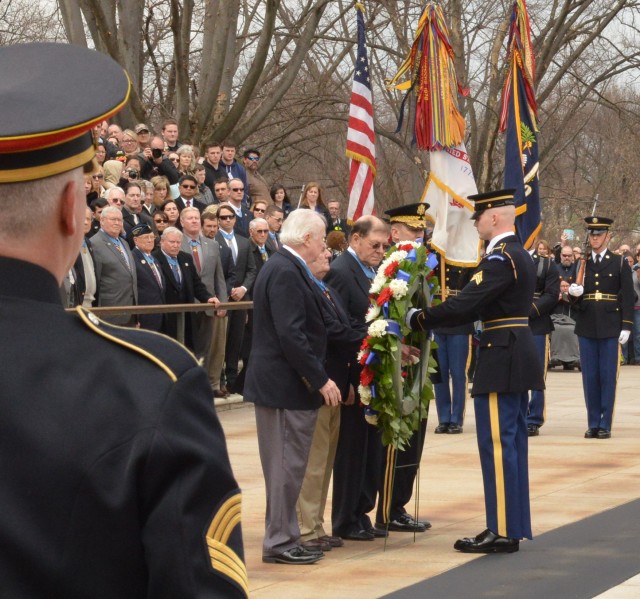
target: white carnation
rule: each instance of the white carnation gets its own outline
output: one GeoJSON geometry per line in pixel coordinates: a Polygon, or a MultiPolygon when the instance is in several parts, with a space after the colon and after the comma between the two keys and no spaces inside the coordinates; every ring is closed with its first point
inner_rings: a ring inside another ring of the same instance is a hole
{"type": "Polygon", "coordinates": [[[365,418],[366,422],[372,425],[377,425],[378,421],[378,417],[377,414],[365,414],[365,418]]]}
{"type": "Polygon", "coordinates": [[[361,402],[365,405],[369,405],[372,398],[370,387],[366,386],[359,385],[358,390],[361,402]]]}
{"type": "Polygon", "coordinates": [[[369,309],[366,315],[365,320],[366,322],[370,322],[374,320],[379,316],[380,312],[380,307],[376,304],[372,304],[369,308],[369,309]]]}
{"type": "Polygon", "coordinates": [[[398,279],[394,279],[389,283],[389,287],[391,290],[395,299],[400,299],[407,295],[408,291],[408,285],[406,281],[398,279]]]}
{"type": "Polygon", "coordinates": [[[385,262],[387,262],[387,265],[393,262],[399,261],[397,262],[399,262],[405,259],[408,254],[406,251],[402,250],[399,250],[395,251],[389,256],[385,262]]]}
{"type": "Polygon", "coordinates": [[[387,283],[387,279],[382,272],[378,272],[375,277],[371,285],[370,294],[378,294],[387,283]]]}
{"type": "Polygon", "coordinates": [[[368,335],[372,337],[382,337],[385,335],[387,327],[387,322],[384,320],[376,320],[369,325],[368,330],[368,335]]]}

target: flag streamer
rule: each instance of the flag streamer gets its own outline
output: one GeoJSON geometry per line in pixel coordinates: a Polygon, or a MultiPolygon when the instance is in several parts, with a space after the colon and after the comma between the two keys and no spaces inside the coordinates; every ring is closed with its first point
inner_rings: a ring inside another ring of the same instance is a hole
{"type": "Polygon", "coordinates": [[[347,215],[349,221],[354,221],[362,216],[374,213],[374,190],[373,183],[376,173],[376,160],[373,112],[373,99],[367,54],[363,5],[359,1],[355,6],[357,13],[357,31],[358,35],[357,54],[352,90],[348,123],[346,154],[351,160],[348,186],[349,200],[347,215]]]}
{"type": "Polygon", "coordinates": [[[411,50],[409,55],[393,79],[388,82],[387,88],[407,92],[403,98],[396,133],[401,131],[406,103],[412,91],[416,93],[416,109],[413,140],[419,149],[437,151],[456,146],[464,142],[465,122],[459,110],[458,103],[458,94],[468,95],[468,90],[462,87],[457,78],[453,61],[454,53],[441,7],[433,3],[428,3],[420,18],[411,50]]]}

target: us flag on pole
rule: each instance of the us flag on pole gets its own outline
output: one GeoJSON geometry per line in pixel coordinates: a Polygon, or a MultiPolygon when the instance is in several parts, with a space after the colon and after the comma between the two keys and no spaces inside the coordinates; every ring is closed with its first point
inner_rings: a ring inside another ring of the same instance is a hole
{"type": "Polygon", "coordinates": [[[360,216],[374,213],[374,195],[373,182],[376,172],[375,143],[372,97],[372,92],[366,46],[364,16],[364,6],[360,3],[356,3],[358,36],[357,59],[355,67],[348,124],[346,155],[351,159],[350,163],[348,220],[356,221],[360,216]]]}

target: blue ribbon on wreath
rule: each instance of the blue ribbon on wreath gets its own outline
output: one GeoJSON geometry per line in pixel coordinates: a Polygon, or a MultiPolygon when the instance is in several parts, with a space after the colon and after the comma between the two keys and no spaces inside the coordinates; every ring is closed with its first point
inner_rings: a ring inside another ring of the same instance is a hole
{"type": "Polygon", "coordinates": [[[371,364],[379,361],[379,359],[376,353],[372,351],[371,351],[367,357],[366,362],[365,360],[365,365],[371,365],[371,364]]]}
{"type": "Polygon", "coordinates": [[[397,337],[402,337],[401,329],[400,325],[396,322],[392,320],[387,319],[387,331],[391,334],[395,335],[397,337]]]}
{"type": "Polygon", "coordinates": [[[396,279],[398,280],[402,280],[408,283],[409,283],[411,276],[411,274],[401,269],[399,269],[396,275],[396,279]]]}
{"type": "Polygon", "coordinates": [[[432,270],[434,270],[438,264],[438,259],[436,253],[432,253],[434,252],[428,254],[426,261],[426,265],[432,270]]]}
{"type": "Polygon", "coordinates": [[[415,248],[412,248],[408,253],[405,259],[411,262],[416,262],[417,256],[415,248]]]}

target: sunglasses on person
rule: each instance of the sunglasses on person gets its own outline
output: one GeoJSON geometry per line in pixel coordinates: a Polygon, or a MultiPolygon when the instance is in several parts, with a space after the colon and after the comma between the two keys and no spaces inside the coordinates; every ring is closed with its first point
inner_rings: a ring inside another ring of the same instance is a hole
{"type": "Polygon", "coordinates": [[[258,208],[254,208],[254,210],[252,211],[262,213],[266,212],[266,209],[258,208]]]}
{"type": "Polygon", "coordinates": [[[104,175],[100,174],[96,174],[98,175],[92,175],[92,179],[97,180],[104,179],[104,175]]]}
{"type": "Polygon", "coordinates": [[[257,156],[250,156],[246,158],[251,161],[258,161],[261,159],[257,156]]]}
{"type": "Polygon", "coordinates": [[[255,233],[266,234],[270,231],[267,229],[259,229],[261,230],[255,229],[255,233]]]}
{"type": "Polygon", "coordinates": [[[220,215],[217,217],[221,220],[232,220],[236,218],[236,216],[234,215],[220,215]]]}
{"type": "Polygon", "coordinates": [[[196,185],[181,184],[181,188],[182,187],[186,189],[196,189],[196,185]]]}
{"type": "Polygon", "coordinates": [[[244,187],[240,188],[231,188],[232,191],[236,192],[240,191],[244,191],[244,187]]]}

